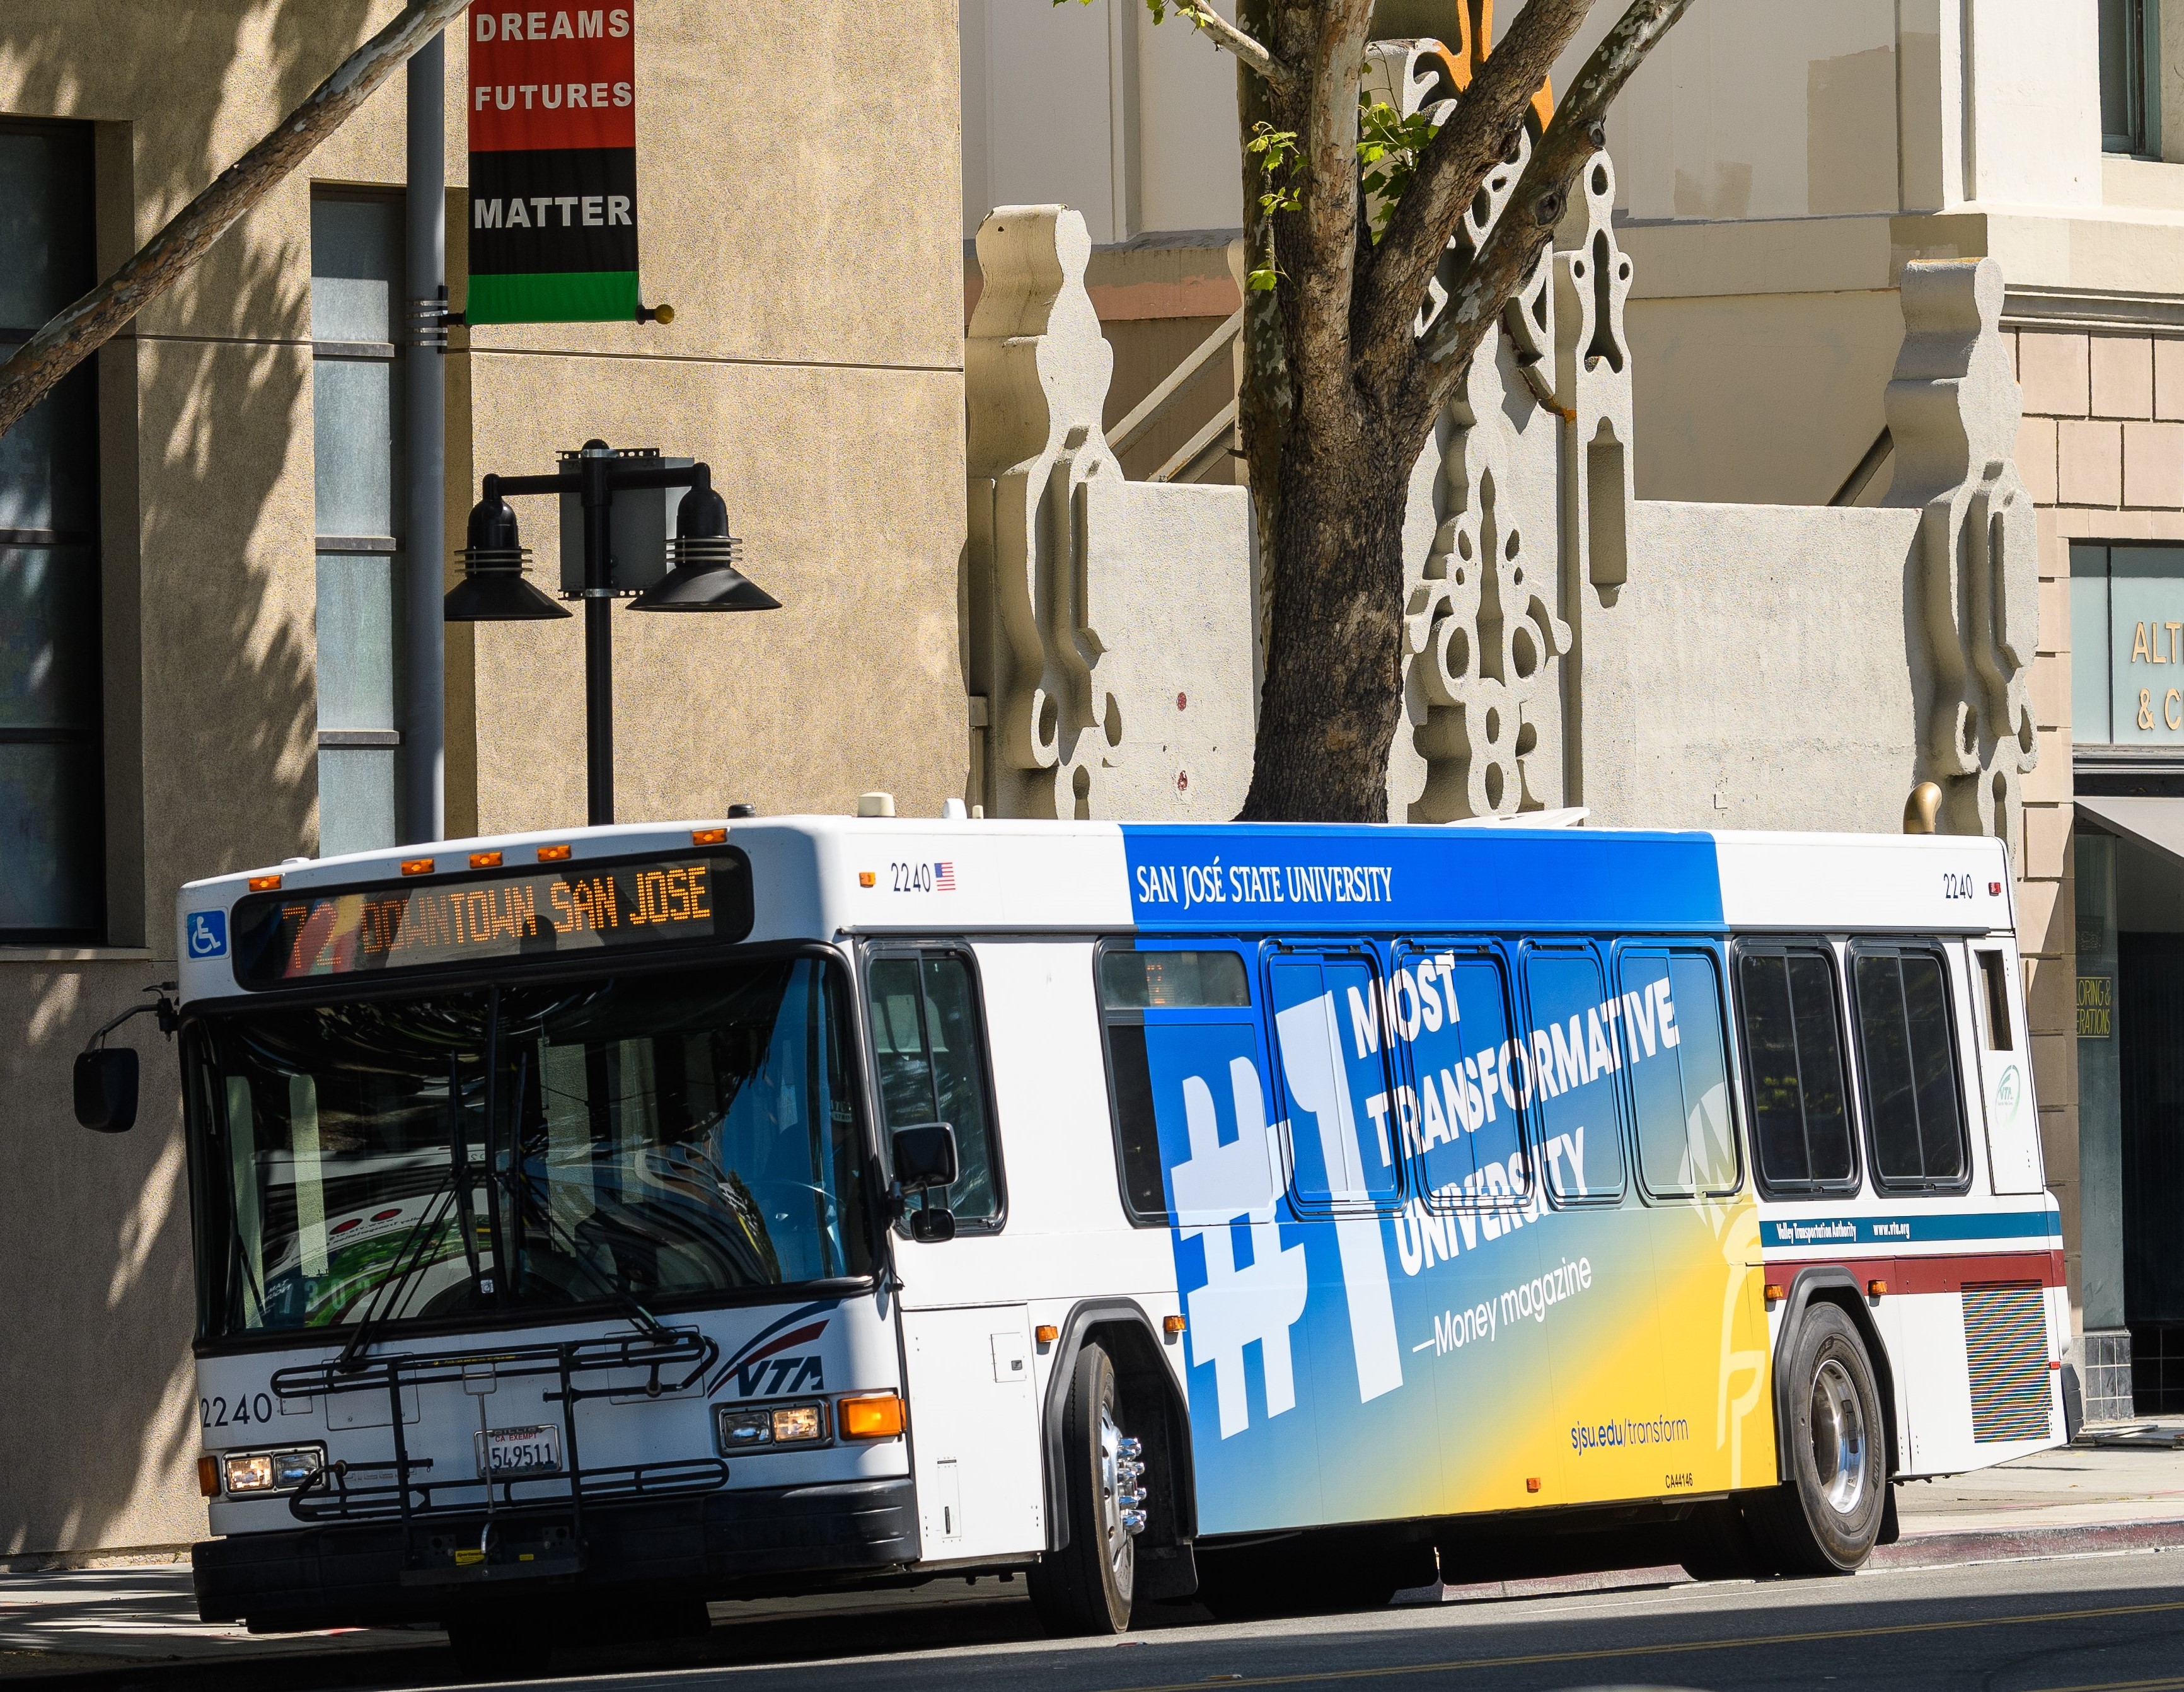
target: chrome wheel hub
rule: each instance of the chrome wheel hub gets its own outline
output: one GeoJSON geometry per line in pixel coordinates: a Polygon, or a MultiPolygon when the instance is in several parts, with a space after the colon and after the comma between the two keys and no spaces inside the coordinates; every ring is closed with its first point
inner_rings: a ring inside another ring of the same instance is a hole
{"type": "Polygon", "coordinates": [[[1861,1399],[1847,1370],[1836,1360],[1823,1361],[1814,1379],[1811,1404],[1811,1437],[1814,1466],[1823,1496],[1837,1514],[1853,1515],[1864,1497],[1869,1462],[1869,1438],[1861,1399]]]}
{"type": "Polygon", "coordinates": [[[1105,1549],[1117,1589],[1126,1593],[1131,1589],[1134,1560],[1134,1538],[1145,1527],[1143,1448],[1138,1439],[1122,1435],[1113,1418],[1112,1404],[1102,1404],[1100,1416],[1099,1452],[1100,1505],[1105,1549]]]}

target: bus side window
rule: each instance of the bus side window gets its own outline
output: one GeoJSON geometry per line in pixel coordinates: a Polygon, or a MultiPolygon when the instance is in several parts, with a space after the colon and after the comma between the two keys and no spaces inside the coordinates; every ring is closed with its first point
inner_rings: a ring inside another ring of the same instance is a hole
{"type": "Polygon", "coordinates": [[[1536,1087],[1537,1142],[1552,1196],[1558,1202],[1619,1200],[1624,1184],[1620,1108],[1614,1073],[1624,1065],[1618,1053],[1619,1002],[1610,1002],[1597,960],[1591,952],[1528,951],[1524,963],[1527,1002],[1535,1029],[1529,1038],[1536,1087]]]}
{"type": "Polygon", "coordinates": [[[1743,1044],[1758,1172],[1764,1186],[1778,1193],[1854,1187],[1857,1176],[1832,958],[1825,949],[1816,947],[1740,948],[1737,968],[1743,1044]]]}
{"type": "Polygon", "coordinates": [[[1501,962],[1494,956],[1427,949],[1424,943],[1399,953],[1387,1000],[1387,1019],[1410,1058],[1411,1084],[1396,1087],[1391,1108],[1407,1152],[1418,1162],[1424,1191],[1440,1207],[1516,1202],[1532,1190],[1529,1167],[1521,1156],[1520,1082],[1502,1066],[1513,1058],[1507,986],[1501,962]]]}
{"type": "Polygon", "coordinates": [[[1984,987],[1987,1023],[1987,1049],[1998,1052],[2014,1049],[2008,986],[2008,965],[2003,954],[1997,951],[1976,950],[1974,953],[1980,967],[1984,987]]]}
{"type": "Polygon", "coordinates": [[[1618,962],[1623,1053],[1630,1072],[1641,1179],[1648,1196],[1679,1198],[1724,1196],[1735,1192],[1741,1181],[1736,1136],[1730,1107],[1719,978],[1711,953],[1624,951],[1618,962]]]}
{"type": "MultiPolygon", "coordinates": [[[[1248,970],[1241,955],[1227,950],[1139,950],[1126,942],[1103,947],[1098,955],[1098,986],[1125,1212],[1136,1225],[1164,1226],[1173,1219],[1167,1202],[1147,1025],[1149,1016],[1162,1028],[1234,1027],[1205,1014],[1251,1009],[1248,970]]],[[[1178,1146],[1178,1159],[1190,1156],[1187,1148],[1178,1146]]]]}
{"type": "Polygon", "coordinates": [[[1268,970],[1280,1096],[1285,1101],[1294,1193],[1301,1205],[1323,1209],[1330,1205],[1392,1207],[1401,1197],[1401,1165],[1384,1059],[1381,981],[1370,958],[1362,953],[1293,954],[1278,955],[1268,970]]]}
{"type": "Polygon", "coordinates": [[[959,952],[934,951],[874,957],[867,972],[872,1036],[884,1131],[941,1121],[954,1128],[959,1162],[959,1176],[944,1200],[961,1224],[992,1223],[1002,1212],[1002,1188],[991,1123],[982,1016],[969,959],[959,952]]]}
{"type": "Polygon", "coordinates": [[[1924,948],[1859,947],[1853,953],[1852,972],[1858,1041],[1875,1175],[1884,1187],[1920,1189],[1957,1186],[1968,1175],[1965,1117],[1950,1025],[1950,993],[1942,956],[1924,948]]]}

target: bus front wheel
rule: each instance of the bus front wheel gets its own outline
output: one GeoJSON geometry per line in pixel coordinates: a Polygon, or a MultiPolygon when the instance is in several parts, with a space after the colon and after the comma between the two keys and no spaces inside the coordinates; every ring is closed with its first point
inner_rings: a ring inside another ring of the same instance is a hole
{"type": "Polygon", "coordinates": [[[1104,1348],[1089,1343],[1078,1354],[1065,1409],[1061,1439],[1069,1532],[1068,1544],[1030,1568],[1028,1583],[1034,1607],[1046,1629],[1057,1635],[1116,1634],[1128,1629],[1133,1609],[1136,1538],[1146,1521],[1145,1471],[1140,1444],[1122,1430],[1117,1374],[1104,1348]]]}
{"type": "Polygon", "coordinates": [[[1834,1304],[1816,1302],[1807,1308],[1797,1337],[1788,1374],[1788,1416],[1782,1439],[1789,1472],[1777,1488],[1754,1501],[1754,1525],[1762,1527],[1786,1573],[1847,1574],[1863,1564],[1880,1534],[1889,1490],[1886,1433],[1872,1369],[1864,1342],[1849,1319],[1834,1304]]]}

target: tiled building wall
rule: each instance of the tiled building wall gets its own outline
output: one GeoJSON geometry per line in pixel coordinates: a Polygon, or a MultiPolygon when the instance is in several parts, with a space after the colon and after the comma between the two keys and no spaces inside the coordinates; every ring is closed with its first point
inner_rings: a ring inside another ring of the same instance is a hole
{"type": "Polygon", "coordinates": [[[2074,1324],[2082,1330],[2076,1053],[2075,1030],[2075,904],[2070,846],[2072,812],[2069,580],[2070,541],[2184,540],[2184,340],[2132,332],[2074,332],[2025,328],[2013,332],[2024,412],[2016,462],[2040,510],[2040,635],[2032,690],[2042,756],[2027,782],[2020,935],[2026,957],[2028,1007],[2050,1185],[2062,1205],[2074,1324]]]}

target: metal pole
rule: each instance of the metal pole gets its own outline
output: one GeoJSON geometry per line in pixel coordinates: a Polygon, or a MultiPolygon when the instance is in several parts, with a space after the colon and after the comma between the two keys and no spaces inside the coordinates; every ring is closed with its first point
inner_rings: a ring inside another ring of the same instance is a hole
{"type": "Polygon", "coordinates": [[[585,567],[585,639],[588,824],[597,827],[614,822],[614,751],[613,747],[611,522],[610,450],[602,440],[587,441],[579,461],[585,567]]]}
{"type": "Polygon", "coordinates": [[[444,330],[432,316],[444,303],[444,36],[436,36],[411,57],[407,67],[407,167],[405,282],[411,309],[404,360],[405,483],[404,544],[405,628],[402,828],[408,842],[435,841],[444,837],[444,330]]]}

